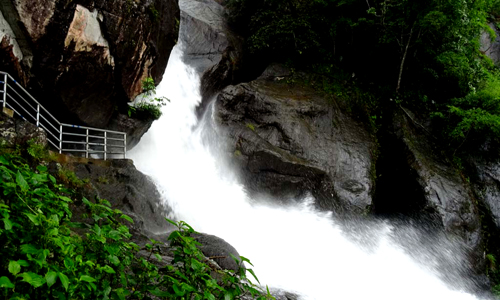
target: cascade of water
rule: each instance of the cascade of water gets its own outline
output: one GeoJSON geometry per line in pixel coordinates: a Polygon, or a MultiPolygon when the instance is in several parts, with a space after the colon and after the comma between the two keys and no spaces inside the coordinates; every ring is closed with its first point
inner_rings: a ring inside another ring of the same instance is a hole
{"type": "MultiPolygon", "coordinates": [[[[261,283],[274,287],[297,293],[305,299],[395,299],[444,300],[477,299],[471,295],[461,291],[449,289],[432,266],[439,264],[432,255],[426,255],[429,251],[414,249],[414,253],[420,253],[427,260],[425,265],[418,262],[394,241],[393,227],[383,222],[365,225],[370,230],[355,242],[345,234],[340,225],[336,224],[329,213],[315,211],[312,204],[315,199],[309,198],[294,206],[278,207],[249,199],[244,189],[231,175],[231,171],[225,168],[220,158],[208,149],[207,142],[218,143],[219,139],[214,131],[207,129],[211,124],[211,114],[205,116],[204,124],[196,127],[195,107],[200,102],[199,80],[192,70],[181,61],[182,50],[178,45],[172,53],[164,78],[158,89],[158,94],[170,98],[171,102],[163,110],[163,117],[155,122],[140,144],[129,154],[139,169],[153,178],[162,192],[166,203],[172,208],[176,219],[182,219],[199,231],[219,236],[234,246],[240,254],[251,259],[261,283]]],[[[461,265],[461,256],[444,246],[439,251],[449,254],[449,261],[457,266],[461,265]]]]}

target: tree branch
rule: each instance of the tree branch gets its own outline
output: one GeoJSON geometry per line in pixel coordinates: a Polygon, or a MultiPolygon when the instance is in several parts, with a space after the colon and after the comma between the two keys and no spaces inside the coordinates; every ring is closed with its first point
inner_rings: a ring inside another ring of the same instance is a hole
{"type": "Polygon", "coordinates": [[[412,38],[413,30],[417,21],[415,21],[412,26],[406,46],[401,62],[398,79],[396,90],[396,95],[397,93],[398,95],[401,84],[403,70],[405,61],[409,47],[410,43],[412,38]]]}

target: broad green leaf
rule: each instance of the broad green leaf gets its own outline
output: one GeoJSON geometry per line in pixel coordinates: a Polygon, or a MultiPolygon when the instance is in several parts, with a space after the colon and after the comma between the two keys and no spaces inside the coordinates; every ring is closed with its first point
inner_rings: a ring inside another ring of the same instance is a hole
{"type": "Polygon", "coordinates": [[[58,197],[59,199],[64,201],[67,202],[73,202],[71,199],[65,196],[59,195],[58,197]]]}
{"type": "Polygon", "coordinates": [[[53,184],[56,184],[56,180],[54,176],[50,175],[49,174],[49,178],[53,184]]]}
{"type": "Polygon", "coordinates": [[[131,223],[134,223],[133,219],[127,215],[124,214],[119,217],[122,218],[126,220],[131,223]]]}
{"type": "Polygon", "coordinates": [[[18,262],[20,266],[24,267],[28,267],[29,265],[29,263],[25,260],[20,260],[16,261],[18,262]]]}
{"type": "Polygon", "coordinates": [[[248,270],[259,284],[260,284],[260,281],[259,280],[252,269],[247,269],[247,272],[248,270]]]}
{"type": "Polygon", "coordinates": [[[16,275],[20,272],[21,268],[20,264],[16,261],[10,261],[8,267],[9,272],[14,275],[16,275]]]}
{"type": "Polygon", "coordinates": [[[87,199],[84,197],[83,196],[82,201],[83,203],[88,206],[92,207],[93,205],[93,203],[92,203],[87,199]]]}
{"type": "Polygon", "coordinates": [[[11,230],[13,226],[12,222],[9,219],[5,218],[3,219],[4,225],[4,229],[7,230],[11,230]]]}
{"type": "Polygon", "coordinates": [[[129,291],[123,288],[119,288],[115,290],[116,295],[118,296],[120,300],[125,300],[126,298],[130,293],[129,291]]]}
{"type": "Polygon", "coordinates": [[[183,287],[180,287],[176,284],[174,282],[173,287],[174,291],[177,297],[178,295],[179,297],[184,295],[185,293],[185,291],[181,288],[183,287]]]}
{"type": "Polygon", "coordinates": [[[40,165],[35,168],[40,172],[47,172],[47,167],[42,165],[40,165]]]}
{"type": "Polygon", "coordinates": [[[9,165],[9,161],[3,156],[0,156],[0,164],[9,165]]]}
{"type": "Polygon", "coordinates": [[[31,221],[33,224],[37,226],[41,224],[40,223],[36,215],[34,215],[30,213],[24,213],[31,221]]]}
{"type": "Polygon", "coordinates": [[[44,278],[41,276],[35,273],[30,272],[26,272],[19,275],[24,279],[22,281],[26,282],[37,288],[41,286],[46,282],[44,278]]]}
{"type": "Polygon", "coordinates": [[[119,265],[120,263],[120,261],[117,256],[113,255],[110,255],[107,257],[110,262],[115,265],[119,265]]]}
{"type": "Polygon", "coordinates": [[[175,222],[167,218],[165,218],[166,221],[173,225],[177,227],[178,224],[175,222]]]}
{"type": "Polygon", "coordinates": [[[97,280],[92,277],[87,275],[82,275],[79,280],[80,281],[90,282],[94,282],[97,280]]]}
{"type": "Polygon", "coordinates": [[[46,281],[49,288],[56,282],[57,278],[57,273],[52,271],[48,272],[47,273],[45,276],[46,281]]]}
{"type": "Polygon", "coordinates": [[[68,277],[64,274],[60,272],[57,273],[59,280],[60,278],[60,280],[66,291],[68,290],[69,282],[69,281],[68,277]]]}
{"type": "Polygon", "coordinates": [[[29,244],[24,244],[20,246],[22,253],[27,254],[37,254],[39,250],[33,245],[29,244]]]}
{"type": "Polygon", "coordinates": [[[64,259],[64,266],[68,269],[73,269],[74,267],[74,261],[69,257],[67,255],[64,259]]]}
{"type": "Polygon", "coordinates": [[[112,274],[116,273],[113,268],[108,265],[106,265],[102,268],[101,269],[101,270],[107,273],[112,274]]]}
{"type": "Polygon", "coordinates": [[[240,256],[242,262],[243,261],[249,263],[252,267],[253,265],[250,261],[250,260],[243,256],[240,256]]]}
{"type": "Polygon", "coordinates": [[[29,185],[28,184],[21,173],[20,173],[18,169],[16,176],[16,182],[20,187],[22,191],[27,191],[29,189],[29,185]]]}
{"type": "MultiPolygon", "coordinates": [[[[4,276],[0,277],[0,288],[14,288],[15,286],[10,280],[8,277],[4,276]]],[[[1,155],[0,157],[1,159],[1,155]]]]}

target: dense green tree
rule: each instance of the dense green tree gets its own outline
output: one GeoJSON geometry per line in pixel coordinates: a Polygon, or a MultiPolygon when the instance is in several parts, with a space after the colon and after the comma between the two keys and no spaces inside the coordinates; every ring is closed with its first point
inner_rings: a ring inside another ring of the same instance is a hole
{"type": "Polygon", "coordinates": [[[449,148],[455,149],[462,144],[468,131],[474,130],[483,136],[498,139],[500,132],[496,129],[500,121],[497,108],[498,97],[495,92],[499,83],[497,70],[479,49],[479,38],[483,30],[495,35],[486,23],[500,12],[498,0],[424,0],[420,1],[398,0],[228,0],[229,20],[236,31],[246,37],[246,50],[257,60],[291,62],[295,67],[322,74],[329,78],[335,78],[342,74],[357,78],[356,84],[377,99],[379,104],[370,107],[386,108],[390,99],[397,99],[421,114],[443,117],[439,126],[449,148]]]}

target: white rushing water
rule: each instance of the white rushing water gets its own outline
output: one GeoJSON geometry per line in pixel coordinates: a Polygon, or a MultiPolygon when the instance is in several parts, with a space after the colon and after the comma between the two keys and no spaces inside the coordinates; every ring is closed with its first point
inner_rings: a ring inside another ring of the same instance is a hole
{"type": "MultiPolygon", "coordinates": [[[[311,204],[314,199],[304,199],[303,203],[287,207],[278,207],[255,202],[248,198],[244,188],[224,166],[222,159],[209,150],[207,140],[214,146],[222,142],[205,126],[212,123],[208,115],[205,125],[196,127],[195,107],[199,102],[199,80],[191,69],[181,62],[181,49],[177,46],[172,53],[163,81],[158,88],[158,94],[172,100],[163,110],[163,115],[160,120],[156,121],[137,147],[129,153],[138,169],[152,177],[162,192],[165,201],[173,210],[175,219],[186,221],[198,231],[219,236],[234,246],[240,254],[250,259],[254,265],[254,269],[262,284],[300,294],[305,299],[376,299],[393,300],[428,299],[445,300],[477,299],[461,290],[452,290],[442,281],[434,267],[440,264],[429,250],[416,251],[427,261],[421,265],[416,258],[420,255],[411,255],[395,242],[394,228],[384,223],[365,224],[370,227],[369,232],[351,239],[335,221],[330,214],[316,211],[311,204]]],[[[445,247],[439,252],[447,254],[452,264],[460,265],[462,261],[460,255],[445,247]]]]}

